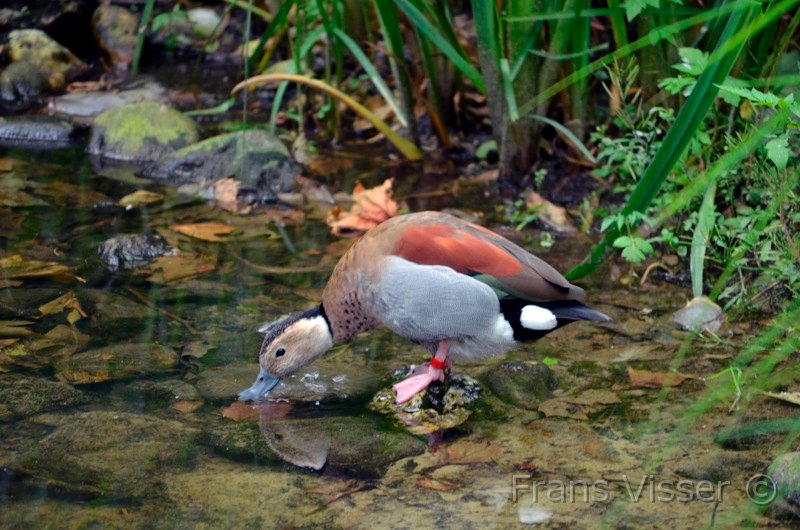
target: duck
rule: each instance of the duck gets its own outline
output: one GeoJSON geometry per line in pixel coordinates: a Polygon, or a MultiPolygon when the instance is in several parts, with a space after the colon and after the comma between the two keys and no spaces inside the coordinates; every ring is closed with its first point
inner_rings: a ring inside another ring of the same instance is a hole
{"type": "Polygon", "coordinates": [[[552,266],[506,238],[488,229],[445,213],[426,211],[393,217],[369,230],[349,248],[334,268],[316,307],[284,317],[262,327],[263,340],[259,355],[260,372],[252,386],[239,394],[239,400],[263,399],[281,380],[318,359],[335,345],[349,340],[358,334],[383,326],[419,346],[431,355],[429,362],[417,366],[401,381],[394,385],[397,404],[404,403],[436,381],[441,381],[454,362],[479,362],[502,356],[510,350],[539,339],[559,328],[577,321],[605,322],[611,320],[608,316],[582,303],[585,293],[581,287],[572,284],[552,266]]]}

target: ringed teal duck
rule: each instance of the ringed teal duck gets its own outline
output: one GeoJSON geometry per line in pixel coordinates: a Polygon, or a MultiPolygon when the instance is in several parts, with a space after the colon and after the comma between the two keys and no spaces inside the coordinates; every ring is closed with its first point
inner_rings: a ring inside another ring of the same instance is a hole
{"type": "Polygon", "coordinates": [[[585,295],[583,289],[570,283],[550,265],[503,237],[487,229],[443,213],[421,212],[391,218],[369,231],[348,250],[335,267],[322,295],[321,304],[316,308],[283,318],[260,329],[264,336],[259,358],[261,371],[253,385],[238,396],[242,400],[258,399],[275,387],[281,379],[319,358],[336,343],[345,341],[360,333],[383,325],[433,354],[429,363],[419,366],[405,379],[394,386],[399,404],[405,402],[436,380],[442,380],[450,361],[478,361],[502,355],[522,343],[536,340],[556,329],[578,320],[609,321],[609,317],[577,301],[585,295]]]}

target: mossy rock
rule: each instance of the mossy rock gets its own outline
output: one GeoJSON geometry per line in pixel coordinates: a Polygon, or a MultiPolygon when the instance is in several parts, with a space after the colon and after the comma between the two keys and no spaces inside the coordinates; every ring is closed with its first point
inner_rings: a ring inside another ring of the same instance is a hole
{"type": "Polygon", "coordinates": [[[96,117],[93,127],[88,152],[92,155],[110,159],[143,163],[154,161],[169,153],[182,148],[197,141],[198,137],[197,129],[193,121],[174,109],[158,103],[144,102],[123,106],[106,111],[96,117]]]}
{"type": "Polygon", "coordinates": [[[75,384],[87,384],[98,383],[107,381],[128,379],[148,374],[153,374],[169,372],[176,368],[179,362],[177,354],[171,349],[157,344],[139,343],[119,344],[106,347],[85,351],[60,360],[54,366],[56,373],[59,378],[75,384]]]}
{"type": "Polygon", "coordinates": [[[548,399],[557,386],[557,382],[553,371],[545,365],[533,362],[516,362],[512,363],[504,363],[490,368],[483,376],[490,390],[502,400],[507,403],[527,409],[536,410],[539,404],[548,399]]]}
{"type": "Polygon", "coordinates": [[[15,471],[30,478],[34,482],[61,491],[114,498],[135,499],[158,495],[162,478],[170,468],[185,469],[193,463],[199,431],[176,421],[159,419],[154,417],[115,411],[94,411],[61,417],[53,432],[23,452],[17,462],[15,471]]]}
{"type": "Polygon", "coordinates": [[[235,177],[239,183],[238,199],[243,202],[262,202],[276,199],[278,193],[287,192],[292,189],[295,177],[301,173],[299,166],[294,162],[288,149],[276,136],[262,130],[248,130],[218,135],[181,149],[164,157],[157,162],[141,170],[140,175],[149,178],[157,179],[175,187],[188,184],[196,184],[201,188],[209,186],[218,179],[229,176],[235,177]]]}
{"type": "Polygon", "coordinates": [[[89,395],[65,383],[52,381],[39,377],[35,377],[16,374],[0,375],[0,422],[6,422],[44,412],[73,407],[86,403],[90,400],[89,395]]]}
{"type": "Polygon", "coordinates": [[[9,32],[8,53],[12,63],[24,62],[29,64],[44,76],[48,88],[55,90],[62,90],[67,82],[88,69],[87,65],[81,61],[69,50],[54,40],[43,31],[36,29],[25,29],[9,32]]]}

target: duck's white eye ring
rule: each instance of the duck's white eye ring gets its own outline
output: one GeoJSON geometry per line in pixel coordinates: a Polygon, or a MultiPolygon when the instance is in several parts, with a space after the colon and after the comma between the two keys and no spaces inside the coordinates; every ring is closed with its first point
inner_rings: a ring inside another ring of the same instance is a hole
{"type": "Polygon", "coordinates": [[[280,348],[275,351],[275,357],[279,357],[283,356],[286,352],[287,351],[283,348],[280,348]]]}

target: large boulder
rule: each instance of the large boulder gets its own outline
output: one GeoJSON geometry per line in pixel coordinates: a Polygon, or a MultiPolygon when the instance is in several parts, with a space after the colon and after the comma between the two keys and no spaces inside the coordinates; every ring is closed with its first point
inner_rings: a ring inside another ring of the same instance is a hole
{"type": "Polygon", "coordinates": [[[118,107],[104,112],[94,120],[88,152],[93,155],[108,159],[139,163],[151,162],[159,159],[169,153],[182,148],[197,141],[198,131],[193,121],[168,106],[156,103],[145,102],[118,107]]]}

